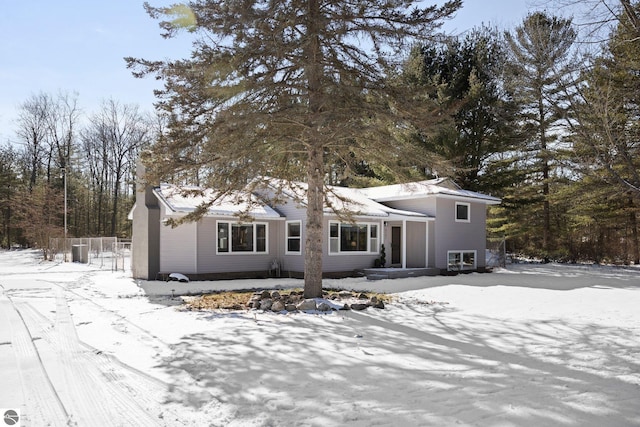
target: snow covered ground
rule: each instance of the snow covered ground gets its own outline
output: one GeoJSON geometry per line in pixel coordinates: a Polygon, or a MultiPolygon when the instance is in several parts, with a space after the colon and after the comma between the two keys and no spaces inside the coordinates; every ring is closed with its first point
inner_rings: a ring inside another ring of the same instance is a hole
{"type": "Polygon", "coordinates": [[[88,265],[40,262],[36,251],[0,252],[0,408],[20,409],[22,426],[208,426],[640,426],[640,269],[626,268],[549,265],[515,265],[495,273],[373,281],[362,279],[328,280],[324,286],[394,292],[398,300],[383,310],[284,315],[252,311],[218,312],[182,311],[178,295],[206,289],[300,287],[302,282],[290,279],[259,281],[137,283],[123,273],[101,270],[88,265]]]}

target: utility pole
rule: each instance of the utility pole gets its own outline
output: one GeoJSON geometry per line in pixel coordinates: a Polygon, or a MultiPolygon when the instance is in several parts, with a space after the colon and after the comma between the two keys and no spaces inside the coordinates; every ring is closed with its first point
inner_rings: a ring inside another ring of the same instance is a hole
{"type": "Polygon", "coordinates": [[[64,262],[67,262],[67,205],[67,174],[66,167],[62,169],[63,174],[64,194],[64,262]]]}

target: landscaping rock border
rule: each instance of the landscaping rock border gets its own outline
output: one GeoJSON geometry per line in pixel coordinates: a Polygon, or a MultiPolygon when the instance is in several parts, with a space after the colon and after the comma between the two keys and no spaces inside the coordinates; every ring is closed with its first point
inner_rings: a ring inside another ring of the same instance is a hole
{"type": "Polygon", "coordinates": [[[370,307],[381,309],[385,308],[384,302],[375,295],[371,296],[361,292],[341,291],[334,292],[324,291],[323,298],[312,299],[304,298],[303,291],[291,291],[287,293],[282,293],[278,291],[261,290],[253,293],[246,305],[248,309],[277,312],[325,312],[341,310],[364,310],[370,307]]]}

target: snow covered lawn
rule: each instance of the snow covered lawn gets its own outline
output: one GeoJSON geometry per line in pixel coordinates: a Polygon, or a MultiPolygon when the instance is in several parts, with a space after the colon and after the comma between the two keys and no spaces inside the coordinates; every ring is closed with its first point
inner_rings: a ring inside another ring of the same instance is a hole
{"type": "Polygon", "coordinates": [[[383,310],[341,311],[328,314],[280,314],[251,311],[194,312],[181,309],[179,294],[209,289],[274,288],[302,287],[298,280],[203,282],[135,282],[121,272],[114,273],[85,265],[41,263],[34,251],[0,252],[0,368],[4,376],[0,391],[0,408],[20,408],[22,425],[135,426],[451,426],[640,426],[640,269],[553,265],[515,265],[495,273],[373,281],[362,279],[326,280],[327,287],[396,293],[396,301],[383,310]]]}

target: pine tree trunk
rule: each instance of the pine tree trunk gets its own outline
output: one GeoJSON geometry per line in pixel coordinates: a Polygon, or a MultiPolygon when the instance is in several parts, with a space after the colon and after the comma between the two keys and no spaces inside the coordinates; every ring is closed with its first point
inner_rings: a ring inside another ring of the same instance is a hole
{"type": "Polygon", "coordinates": [[[323,152],[322,147],[313,147],[309,149],[307,180],[308,187],[307,200],[307,214],[305,256],[304,289],[304,298],[318,298],[322,296],[322,270],[323,242],[323,212],[324,200],[323,177],[323,152]]]}
{"type": "Polygon", "coordinates": [[[322,98],[322,54],[319,37],[320,13],[320,6],[318,0],[309,0],[308,5],[307,27],[308,43],[305,48],[308,62],[305,72],[308,85],[308,109],[309,119],[307,131],[308,135],[307,180],[307,214],[305,254],[304,294],[305,298],[318,298],[322,296],[322,254],[324,191],[324,153],[321,135],[319,129],[321,125],[322,98]]]}

